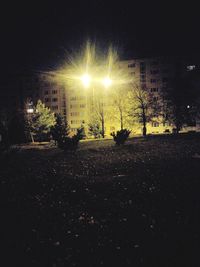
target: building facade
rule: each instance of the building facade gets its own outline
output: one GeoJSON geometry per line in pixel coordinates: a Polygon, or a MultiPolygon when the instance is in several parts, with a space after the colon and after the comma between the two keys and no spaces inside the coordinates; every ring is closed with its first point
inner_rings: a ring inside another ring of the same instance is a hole
{"type": "MultiPolygon", "coordinates": [[[[114,83],[109,88],[105,88],[101,85],[92,85],[88,88],[84,88],[81,84],[71,87],[66,84],[67,83],[54,81],[53,79],[47,79],[43,74],[39,76],[38,84],[33,91],[36,92],[32,96],[35,102],[38,98],[55,113],[60,113],[67,121],[71,129],[71,133],[75,134],[78,128],[82,126],[88,129],[90,124],[98,121],[100,125],[100,128],[104,127],[105,135],[110,136],[110,133],[118,130],[122,127],[131,129],[133,134],[142,134],[142,125],[132,120],[131,116],[128,117],[124,108],[129,105],[126,95],[125,88],[121,87],[114,83]],[[123,126],[122,121],[119,117],[123,115],[123,126]],[[117,89],[120,94],[116,97],[117,89]],[[120,106],[121,105],[122,113],[119,112],[120,106]]],[[[173,88],[173,81],[176,75],[177,67],[177,61],[173,58],[156,57],[158,58],[138,58],[130,60],[118,61],[116,68],[128,77],[129,77],[131,82],[126,84],[126,88],[130,89],[132,84],[136,84],[145,90],[152,102],[159,103],[164,109],[164,93],[171,88],[173,88]]],[[[172,132],[173,125],[164,120],[162,116],[156,117],[156,116],[147,123],[147,133],[151,134],[168,132],[172,132]]],[[[187,62],[183,62],[181,66],[182,73],[192,71],[197,66],[187,62]]],[[[199,123],[196,124],[195,129],[199,130],[199,123]]]]}

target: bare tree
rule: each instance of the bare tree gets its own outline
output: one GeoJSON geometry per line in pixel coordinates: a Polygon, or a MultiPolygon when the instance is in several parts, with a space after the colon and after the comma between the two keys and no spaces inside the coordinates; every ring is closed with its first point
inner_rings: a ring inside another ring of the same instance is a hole
{"type": "Polygon", "coordinates": [[[132,89],[130,93],[129,94],[129,101],[131,106],[130,108],[129,115],[135,120],[141,124],[142,124],[142,132],[143,136],[146,136],[147,132],[147,123],[159,117],[161,113],[161,106],[158,100],[153,99],[151,95],[148,92],[146,88],[142,88],[142,87],[135,83],[133,84],[132,85],[132,89]]]}
{"type": "Polygon", "coordinates": [[[99,96],[94,97],[94,102],[92,116],[91,115],[91,120],[96,122],[96,123],[100,124],[100,132],[102,137],[104,138],[105,136],[105,121],[106,117],[105,102],[102,96],[99,95],[99,96]]]}
{"type": "Polygon", "coordinates": [[[118,88],[114,88],[112,96],[113,103],[112,116],[114,118],[118,121],[120,122],[120,129],[122,130],[127,126],[129,119],[129,113],[130,105],[128,95],[129,92],[127,87],[125,87],[119,86],[118,88]]]}

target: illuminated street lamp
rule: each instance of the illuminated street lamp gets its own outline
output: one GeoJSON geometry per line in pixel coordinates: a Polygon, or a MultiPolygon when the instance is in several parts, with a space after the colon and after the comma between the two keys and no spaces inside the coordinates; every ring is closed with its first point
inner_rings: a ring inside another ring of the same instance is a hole
{"type": "Polygon", "coordinates": [[[28,113],[30,114],[34,112],[33,108],[28,108],[27,110],[27,114],[28,113]]]}
{"type": "Polygon", "coordinates": [[[33,106],[33,102],[31,101],[30,100],[27,104],[27,109],[26,110],[28,114],[32,114],[34,111],[33,106]]]}
{"type": "Polygon", "coordinates": [[[85,88],[88,88],[89,87],[91,82],[91,78],[90,75],[86,74],[84,74],[81,78],[81,80],[85,88]]]}
{"type": "Polygon", "coordinates": [[[105,88],[108,88],[110,85],[111,87],[112,81],[109,77],[105,77],[102,82],[105,88]]]}

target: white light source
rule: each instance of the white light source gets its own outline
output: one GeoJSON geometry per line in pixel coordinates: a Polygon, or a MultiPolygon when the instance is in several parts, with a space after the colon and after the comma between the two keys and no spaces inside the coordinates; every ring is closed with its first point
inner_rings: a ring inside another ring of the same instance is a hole
{"type": "Polygon", "coordinates": [[[27,113],[33,113],[34,112],[33,108],[28,108],[27,111],[27,113]]]}
{"type": "Polygon", "coordinates": [[[190,107],[190,105],[187,105],[188,110],[190,107]]]}
{"type": "Polygon", "coordinates": [[[84,87],[87,87],[85,88],[89,87],[91,80],[91,79],[90,75],[86,74],[84,74],[81,78],[82,84],[83,82],[84,87]]]}
{"type": "Polygon", "coordinates": [[[102,82],[103,82],[103,85],[107,88],[112,84],[112,80],[108,77],[105,77],[102,82]]]}
{"type": "Polygon", "coordinates": [[[188,71],[190,71],[194,70],[196,66],[194,65],[188,65],[187,68],[188,71]]]}

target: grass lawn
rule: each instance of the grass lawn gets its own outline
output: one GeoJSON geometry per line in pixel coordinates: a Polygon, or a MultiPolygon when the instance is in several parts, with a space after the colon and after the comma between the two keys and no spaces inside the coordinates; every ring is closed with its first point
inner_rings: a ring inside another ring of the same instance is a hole
{"type": "Polygon", "coordinates": [[[71,153],[65,153],[58,149],[47,145],[22,146],[0,156],[1,207],[1,244],[3,248],[2,253],[6,261],[2,266],[55,267],[78,266],[82,267],[113,266],[150,266],[154,267],[189,266],[200,266],[199,254],[200,250],[200,143],[200,134],[182,134],[178,136],[168,135],[131,139],[123,146],[115,146],[113,140],[93,141],[81,141],[78,151],[71,153]]]}

